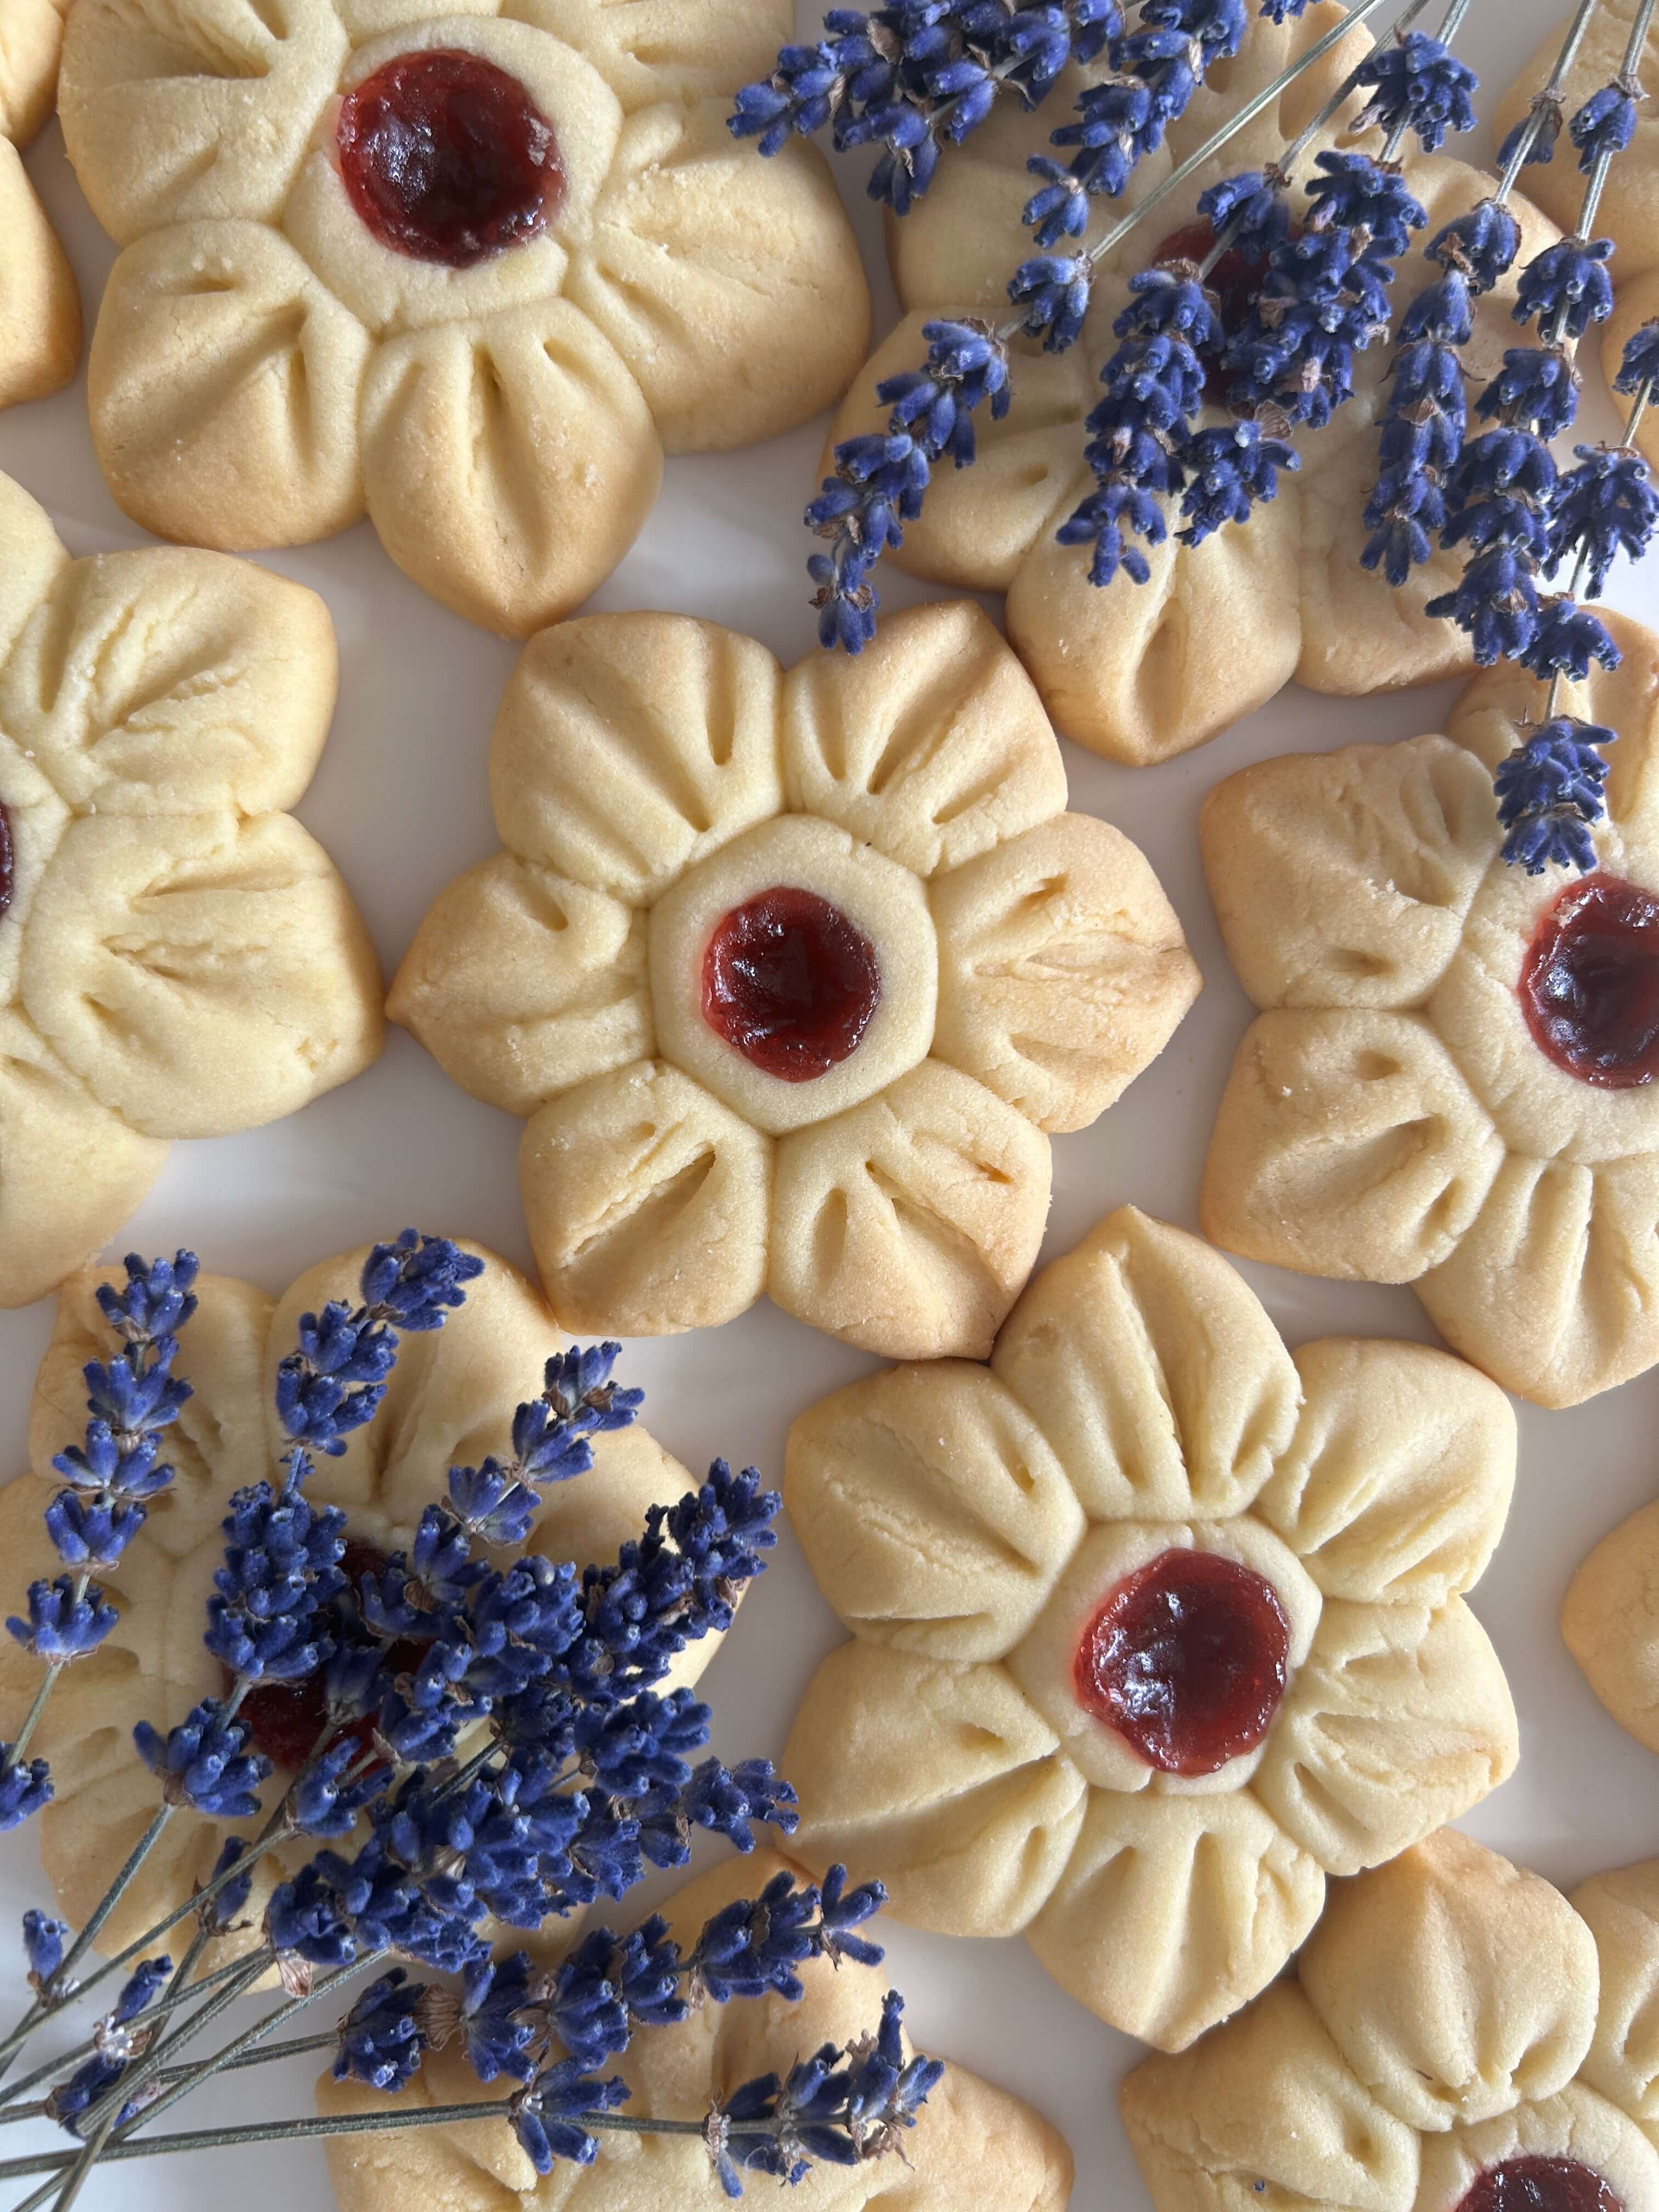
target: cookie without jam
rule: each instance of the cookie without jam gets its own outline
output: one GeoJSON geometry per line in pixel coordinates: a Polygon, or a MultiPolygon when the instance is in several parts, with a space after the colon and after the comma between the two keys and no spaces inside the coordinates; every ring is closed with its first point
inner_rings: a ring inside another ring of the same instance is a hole
{"type": "MultiPolygon", "coordinates": [[[[59,1911],[74,1923],[85,1920],[155,1810],[155,1778],[132,1753],[131,1729],[142,1719],[166,1730],[204,1698],[223,1694],[223,1670],[204,1647],[205,1607],[224,1548],[221,1525],[233,1492],[269,1474],[287,1443],[272,1407],[276,1363],[295,1346],[298,1319],[337,1297],[353,1302],[367,1249],[340,1255],[308,1270],[275,1304],[253,1285],[216,1275],[198,1280],[198,1309],[182,1336],[179,1368],[194,1393],[167,1437],[175,1478],[105,1582],[121,1618],[106,1644],[70,1671],[40,1723],[40,1753],[51,1760],[57,1794],[41,1817],[41,1858],[59,1911]]],[[[482,1250],[486,1267],[440,1331],[405,1335],[376,1421],[351,1436],[341,1457],[319,1456],[307,1493],[314,1504],[343,1507],[350,1542],[384,1553],[407,1547],[451,1466],[510,1456],[513,1416],[568,1340],[529,1281],[510,1265],[482,1250]]],[[[65,1284],[31,1405],[28,1470],[0,1489],[0,1543],[21,1583],[57,1571],[41,1515],[59,1483],[52,1457],[81,1436],[84,1363],[107,1353],[108,1332],[94,1298],[108,1272],[87,1270],[65,1284]]],[[[594,1437],[592,1471],[550,1492],[520,1547],[585,1564],[610,1559],[642,1528],[647,1510],[696,1487],[688,1472],[638,1425],[594,1437]]],[[[226,1834],[252,1828],[192,1817],[172,1822],[108,1925],[112,1951],[142,1934],[210,1876],[226,1834]]],[[[0,1656],[0,1729],[17,1727],[38,1685],[38,1669],[9,1638],[0,1656]]],[[[246,1918],[253,1942],[269,1892],[313,1848],[303,1841],[262,1863],[246,1918]]],[[[719,1646],[714,1637],[688,1646],[668,1674],[671,1686],[694,1682],[719,1646]]]]}
{"type": "Polygon", "coordinates": [[[1104,822],[1068,812],[1060,750],[1028,678],[982,612],[962,601],[899,614],[859,659],[818,652],[787,673],[755,640],[686,617],[645,613],[586,617],[544,632],[526,648],[496,716],[489,774],[502,852],[450,884],[428,914],[394,982],[389,1010],[471,1094],[525,1117],[522,1192],[543,1283],[566,1325],[582,1334],[662,1334],[729,1320],[762,1296],[848,1341],[891,1357],[983,1356],[1035,1262],[1049,1201],[1049,1133],[1091,1124],[1163,1048],[1200,988],[1176,917],[1138,848],[1104,822]]]}
{"type": "Polygon", "coordinates": [[[1251,2212],[1263,2205],[1366,2206],[1368,2212],[1651,2212],[1659,2203],[1659,2100],[1650,2010],[1659,1966],[1659,1860],[1594,1877],[1568,1897],[1449,1828],[1336,1892],[1291,1976],[1181,2057],[1152,2057],[1124,2079],[1119,2097],[1127,2130],[1157,2212],[1251,2212]]]}
{"type": "Polygon", "coordinates": [[[48,396],[72,380],[78,362],[82,337],[81,308],[73,274],[19,158],[41,127],[53,107],[67,0],[0,0],[0,407],[48,396]]]}
{"type": "MultiPolygon", "coordinates": [[[[1659,318],[1659,120],[1650,100],[1638,106],[1635,136],[1626,155],[1613,162],[1606,179],[1595,224],[1597,234],[1612,238],[1616,250],[1609,268],[1615,290],[1614,313],[1601,331],[1601,360],[1609,384],[1617,373],[1626,345],[1638,329],[1659,318]]],[[[1611,83],[1620,70],[1634,21],[1637,0],[1601,0],[1589,19],[1562,91],[1563,127],[1550,162],[1526,166],[1520,179],[1527,193],[1569,234],[1577,228],[1587,181],[1565,126],[1590,95],[1611,83]]],[[[1499,101],[1492,129],[1498,143],[1526,117],[1532,98],[1553,73],[1567,29],[1565,16],[1529,58],[1499,101]]],[[[1649,29],[1638,74],[1650,87],[1659,75],[1659,24],[1649,29]]],[[[1650,461],[1659,465],[1659,423],[1650,410],[1637,430],[1635,443],[1650,461]]]]}
{"type": "Polygon", "coordinates": [[[1404,1343],[1332,1339],[1290,1354],[1244,1281],[1201,1240],[1122,1208],[1034,1279],[1000,1330],[988,1368],[953,1361],[896,1368],[833,1394],[796,1420],[787,1449],[785,1504],[820,1588],[852,1634],[808,1686],[781,1763],[799,1791],[801,1823],[791,1848],[815,1869],[844,1860],[857,1881],[880,1872],[897,1918],[955,1935],[1024,1936],[1060,1984],[1111,2026],[1178,2050],[1261,1990],[1318,1920],[1328,1881],[1394,1857],[1495,1789],[1516,1761],[1516,1718],[1498,1661],[1465,1598],[1501,1534],[1514,1480],[1516,1421],[1499,1389],[1449,1355],[1404,1343]]]}
{"type": "Polygon", "coordinates": [[[617,566],[653,504],[665,453],[726,450],[777,434],[836,402],[868,348],[869,299],[854,238],[823,156],[800,140],[768,162],[726,130],[732,88],[769,71],[793,22],[788,0],[493,0],[449,15],[402,0],[84,0],[70,18],[60,103],[68,150],[94,210],[120,246],[94,330],[88,374],[93,436],[111,491],[130,515],[163,537],[237,549],[311,542],[368,514],[393,560],[422,586],[472,621],[520,637],[572,611],[617,566]]]}
{"type": "Polygon", "coordinates": [[[293,1112],[370,1065],[385,1041],[379,965],[362,921],[327,854],[289,812],[309,785],[329,729],[337,688],[336,640],[324,602],[297,584],[221,554],[150,548],[71,562],[41,508],[0,477],[0,805],[8,865],[0,932],[0,1306],[40,1297],[109,1240],[160,1172],[170,1139],[252,1129],[293,1112]]]}
{"type": "MultiPolygon", "coordinates": [[[[561,2212],[714,2212],[727,2203],[700,2136],[603,2135],[598,2159],[586,2169],[562,2164],[553,2182],[539,2179],[505,2124],[330,2139],[328,2166],[341,2212],[400,2212],[416,2203],[432,2212],[496,2212],[506,2204],[532,2206],[554,2191],[561,2212]]],[[[832,2201],[836,2212],[859,2212],[892,2202],[909,2212],[1064,2212],[1073,2183],[1073,2160],[1064,2140],[1032,2108],[951,2063],[899,2149],[849,2169],[821,2169],[799,2201],[832,2201]]],[[[842,2046],[876,2027],[887,1981],[886,1969],[815,1960],[800,1968],[805,1994],[793,2005],[775,1998],[706,2006],[682,2025],[641,2033],[607,2068],[629,2083],[628,2113],[702,2121],[711,2104],[762,2072],[787,2073],[798,2058],[826,2041],[842,2046]]],[[[498,2097],[501,2084],[483,2089],[457,2046],[428,2056],[413,2086],[395,2098],[322,2076],[318,2100],[325,2112],[397,2109],[498,2097]]],[[[670,1896],[661,1908],[673,1934],[688,1949],[706,1921],[732,1900],[752,1896],[787,1863],[763,1848],[749,1856],[731,1856],[670,1896]]]]}
{"type": "MultiPolygon", "coordinates": [[[[1008,415],[977,423],[978,458],[973,468],[938,471],[893,560],[909,573],[957,588],[1006,592],[1007,629],[1060,732],[1092,750],[1134,765],[1160,760],[1205,742],[1263,704],[1291,679],[1325,694],[1355,696],[1451,677],[1473,665],[1467,638],[1422,609],[1461,573],[1460,556],[1440,554],[1397,591],[1360,566],[1364,507],[1378,471],[1376,418],[1392,349],[1379,344],[1356,358],[1353,396],[1326,428],[1297,440],[1302,465],[1243,528],[1229,528],[1195,549],[1170,538],[1146,551],[1152,578],[1140,586],[1124,574],[1103,590],[1089,584],[1087,552],[1058,544],[1054,531],[1095,486],[1084,457],[1084,419],[1098,397],[1098,370],[1118,343],[1110,326],[1127,300],[1127,280],[1169,242],[1181,251],[1200,193],[1222,177],[1262,166],[1299,131],[1372,43],[1357,29],[1301,76],[1103,264],[1082,339],[1059,356],[1017,343],[1008,415]]],[[[998,109],[944,165],[924,199],[887,230],[895,281],[907,315],[859,375],[831,431],[831,445],[885,422],[875,385],[926,360],[922,325],[941,315],[1000,315],[1030,181],[1025,158],[1045,149],[1047,124],[1010,104],[998,109]]],[[[1242,53],[1167,132],[1171,162],[1188,157],[1233,109],[1342,18],[1334,0],[1320,1],[1278,27],[1253,16],[1242,53]]],[[[1404,175],[1435,228],[1486,195],[1491,180],[1457,159],[1407,152],[1404,175]]],[[[1478,304],[1468,362],[1477,379],[1495,373],[1514,337],[1512,276],[1478,304]]],[[[1524,261],[1556,235],[1553,226],[1516,196],[1524,261]]],[[[1049,98],[1054,110],[1069,113],[1077,87],[1109,70],[1105,58],[1088,70],[1070,69],[1049,98]]],[[[1124,196],[1129,205],[1168,173],[1160,159],[1139,166],[1124,196]]],[[[1122,206],[1098,203],[1088,235],[1101,238],[1122,206]]],[[[1342,141],[1326,133],[1309,149],[1305,174],[1320,149],[1342,141]]]]}
{"type": "Polygon", "coordinates": [[[1610,760],[1607,817],[1594,830],[1597,872],[1579,884],[1502,865],[1491,773],[1539,702],[1533,680],[1510,664],[1476,676],[1451,712],[1445,734],[1259,763],[1213,789],[1200,818],[1206,872],[1228,954],[1260,1015],[1241,1042],[1211,1141],[1201,1200],[1206,1233],[1241,1255],[1340,1279],[1411,1283],[1449,1344],[1512,1391],[1549,1407],[1571,1406],[1643,1372],[1659,1355],[1659,847],[1649,793],[1659,743],[1658,640],[1624,616],[1607,614],[1624,665],[1567,688],[1562,708],[1622,732],[1610,760]]]}

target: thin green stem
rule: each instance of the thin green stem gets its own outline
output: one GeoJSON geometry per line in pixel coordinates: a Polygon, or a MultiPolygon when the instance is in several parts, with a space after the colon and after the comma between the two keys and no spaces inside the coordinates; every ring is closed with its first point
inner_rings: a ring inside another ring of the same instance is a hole
{"type": "MultiPolygon", "coordinates": [[[[243,2070],[336,2048],[338,2039],[337,2030],[331,2029],[307,2037],[290,2039],[277,2045],[246,2052],[227,2064],[225,2071],[243,2070]]],[[[49,2100],[44,2099],[10,2106],[0,2112],[0,2126],[46,2116],[49,2100]]],[[[192,2069],[186,2065],[164,2068],[157,2079],[169,2086],[192,2069]]],[[[48,2071],[56,2072],[65,2061],[56,2063],[48,2071]]]]}
{"type": "Polygon", "coordinates": [[[44,1712],[52,1688],[68,1662],[61,1659],[50,1662],[15,1740],[9,1749],[14,1764],[21,1764],[31,1740],[44,1712]]]}
{"type": "MultiPolygon", "coordinates": [[[[0,2125],[13,2116],[12,2105],[27,2090],[60,2074],[97,2049],[97,2037],[90,2036],[8,2086],[0,2097],[0,2125]]],[[[160,1999],[137,2015],[129,2025],[137,2027],[156,2024],[185,2003],[200,1998],[242,1970],[246,1961],[239,1959],[197,1983],[194,1988],[170,1999],[160,1999]]]]}

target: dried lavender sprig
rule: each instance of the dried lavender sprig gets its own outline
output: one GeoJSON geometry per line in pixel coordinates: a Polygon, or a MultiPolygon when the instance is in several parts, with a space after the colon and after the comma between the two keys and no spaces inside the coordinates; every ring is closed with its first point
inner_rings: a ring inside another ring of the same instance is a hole
{"type": "Polygon", "coordinates": [[[1601,0],[1580,0],[1548,78],[1530,103],[1528,112],[1498,152],[1502,173],[1495,197],[1498,205],[1504,205],[1515,189],[1521,170],[1534,158],[1547,161],[1560,125],[1565,84],[1589,26],[1601,0]],[[1542,154],[1534,154],[1541,138],[1545,146],[1542,154]]]}

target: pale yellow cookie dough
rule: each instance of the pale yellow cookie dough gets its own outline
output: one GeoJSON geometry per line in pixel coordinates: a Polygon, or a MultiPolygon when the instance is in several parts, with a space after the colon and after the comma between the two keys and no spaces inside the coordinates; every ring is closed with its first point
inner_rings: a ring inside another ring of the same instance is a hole
{"type": "Polygon", "coordinates": [[[308,786],[328,732],[337,680],[335,636],[324,602],[295,583],[219,554],[153,548],[71,562],[42,511],[11,481],[0,477],[0,803],[10,856],[9,898],[0,914],[0,1305],[21,1305],[49,1291],[112,1236],[161,1170],[170,1139],[247,1130],[292,1113],[372,1063],[385,1038],[379,965],[365,927],[331,860],[289,811],[308,786]]]}
{"type": "MultiPolygon", "coordinates": [[[[327,2158],[340,2212],[400,2212],[415,2202],[428,2212],[711,2212],[728,2203],[697,2137],[605,2134],[595,2163],[584,2170],[563,2164],[540,2179],[501,2120],[330,2140],[327,2158]]],[[[820,2165],[790,2198],[825,2212],[859,2212],[877,2204],[909,2212],[1065,2212],[1073,2184],[1073,2158],[1062,2137],[1031,2107],[947,2060],[945,2074],[898,2149],[851,2168],[820,2165]]],[[[763,2072],[787,2073],[796,2059],[828,2041],[843,2046],[877,2027],[888,1981],[884,1968],[815,1961],[802,1968],[805,1996],[794,2005],[778,1998],[706,2005],[679,2027],[640,2030],[628,2052],[606,2066],[629,2084],[629,2113],[702,2120],[711,2102],[763,2072]]],[[[317,2086],[324,2112],[418,2109],[420,2106],[498,2098],[499,2085],[483,2089],[454,2047],[430,2055],[410,2088],[391,2099],[325,2074],[317,2086]]],[[[765,1850],[726,1858],[673,1893],[662,1909],[676,1937],[688,1948],[707,1920],[736,1898],[753,1896],[788,1863],[765,1850]]],[[[755,2176],[746,2193],[764,2197],[777,2185],[755,2176]]]]}
{"type": "Polygon", "coordinates": [[[617,564],[652,508],[665,453],[719,451],[776,435],[838,399],[867,349],[870,306],[857,250],[823,156],[799,140],[768,162],[725,129],[732,88],[769,70],[793,21],[787,0],[643,0],[622,9],[583,0],[491,0],[446,13],[411,0],[286,0],[263,10],[231,0],[88,0],[73,15],[64,54],[62,111],[70,153],[94,210],[120,246],[94,335],[89,371],[93,437],[112,493],[129,514],[161,535],[228,549],[310,542],[368,514],[392,558],[422,586],[473,621],[520,637],[572,611],[617,564]],[[340,98],[387,63],[423,48],[466,52],[517,81],[553,129],[563,193],[541,232],[460,268],[385,246],[355,211],[335,154],[340,98]]]}
{"type": "MultiPolygon", "coordinates": [[[[1528,1027],[1517,988],[1525,954],[1546,912],[1577,879],[1504,866],[1491,775],[1543,700],[1535,681],[1508,663],[1475,678],[1451,712],[1445,734],[1261,763],[1224,781],[1207,798],[1200,823],[1207,875],[1230,957],[1261,1013],[1241,1042],[1211,1140],[1201,1200],[1206,1232],[1234,1252],[1329,1277],[1413,1284],[1446,1341],[1509,1389],[1547,1407],[1572,1405],[1644,1371],[1659,1358],[1659,1098],[1647,1087],[1609,1090],[1583,1081],[1544,1055],[1528,1027]]],[[[1659,823],[1651,793],[1659,744],[1658,641],[1627,617],[1607,615],[1624,665],[1566,688],[1562,711],[1620,731],[1610,768],[1607,818],[1594,830],[1598,869],[1659,892],[1659,823]]]]}
{"type": "MultiPolygon", "coordinates": [[[[286,1442],[272,1406],[276,1364],[294,1347],[299,1316],[338,1297],[353,1304],[367,1249],[340,1255],[305,1272],[276,1303],[249,1283],[209,1274],[198,1282],[198,1310],[182,1332],[177,1370],[194,1393],[162,1447],[176,1476],[117,1565],[99,1577],[121,1617],[107,1641],[61,1678],[33,1741],[52,1767],[56,1795],[40,1820],[41,1857],[59,1910],[76,1925],[86,1918],[155,1811],[156,1782],[134,1751],[131,1729],[143,1719],[165,1732],[225,1685],[224,1670],[204,1648],[205,1605],[224,1547],[221,1524],[234,1490],[275,1474],[286,1442]]],[[[336,1457],[319,1456],[307,1496],[346,1510],[348,1538],[388,1552],[410,1544],[425,1506],[443,1496],[447,1468],[510,1455],[514,1410],[540,1391],[546,1362],[568,1341],[528,1279],[487,1251],[485,1269],[440,1331],[404,1336],[380,1412],[336,1457]]],[[[64,1285],[51,1343],[33,1386],[27,1468],[0,1490],[0,1538],[17,1587],[58,1571],[41,1515],[59,1483],[51,1462],[85,1429],[83,1365],[112,1347],[94,1294],[106,1273],[88,1269],[64,1285]]],[[[694,1478],[636,1425],[596,1438],[592,1471],[550,1490],[521,1547],[586,1565],[609,1559],[641,1531],[648,1506],[675,1502],[694,1478]]],[[[250,1834],[259,1822],[223,1823],[186,1812],[171,1822],[107,1926],[106,1947],[117,1949],[179,1903],[210,1873],[226,1834],[250,1834]]],[[[39,1664],[8,1638],[0,1655],[0,1734],[15,1731],[38,1685],[39,1664]]],[[[314,1848],[302,1839],[262,1863],[247,1918],[255,1929],[270,1889],[314,1848]]],[[[717,1638],[689,1645],[670,1671],[673,1684],[694,1682],[719,1644],[717,1638]]]]}
{"type": "Polygon", "coordinates": [[[525,650],[496,715],[489,782],[503,851],[448,886],[428,914],[394,982],[389,1009],[473,1095],[527,1119],[520,1161],[525,1203],[544,1283],[567,1323],[586,1333],[665,1333],[728,1320],[761,1297],[850,1342],[892,1357],[983,1356],[1034,1264],[1049,1200],[1049,1133],[1087,1127],[1160,1051],[1200,988],[1178,922],[1144,856],[1108,823],[1068,812],[1060,750],[1030,681],[984,615],[964,601],[901,613],[860,658],[817,652],[786,673],[755,640],[676,615],[589,617],[541,633],[525,650]],[[705,952],[723,917],[779,885],[825,899],[865,939],[879,975],[875,1006],[849,1052],[805,1080],[771,1073],[711,1025],[703,1011],[705,952]]]}
{"type": "Polygon", "coordinates": [[[72,270],[26,173],[21,155],[52,112],[67,0],[0,0],[0,407],[47,396],[70,382],[78,362],[82,332],[80,302],[72,270]]]}
{"type": "Polygon", "coordinates": [[[1501,1391],[1446,1354],[1391,1341],[1324,1340],[1290,1354],[1243,1279],[1201,1241],[1124,1207],[1034,1279],[1000,1330],[988,1369],[956,1360],[892,1369],[835,1393],[796,1420],[787,1447],[785,1504],[820,1587],[852,1634],[808,1686],[781,1763],[801,1795],[796,1850],[815,1869],[844,1859],[859,1880],[880,1873],[897,1917],[955,1934],[1025,1936],[1062,1987],[1113,2027],[1178,2050],[1270,1983],[1319,1917],[1328,1880],[1391,1858],[1486,1796],[1515,1765],[1516,1719],[1498,1662],[1462,1595],[1480,1576],[1502,1528],[1514,1477],[1515,1419],[1501,1391]],[[1156,1764],[1079,1689],[1077,1657],[1091,1617],[1127,1575],[1183,1553],[1220,1556],[1266,1583],[1286,1624],[1284,1688],[1251,1744],[1196,1772],[1156,1764]]]}
{"type": "Polygon", "coordinates": [[[1629,2212],[1659,2207],[1659,2100],[1648,2008],[1659,1971],[1659,1860],[1591,1879],[1570,1897],[1448,1828],[1382,1868],[1334,1888],[1323,1918],[1300,1953],[1296,1973],[1180,2057],[1152,2057],[1124,2079],[1119,2097],[1125,2124],[1157,2212],[1249,2212],[1251,2207],[1316,2204],[1364,2212],[1455,2212],[1474,2183],[1514,2159],[1572,2160],[1589,2171],[1576,2178],[1589,2198],[1598,2182],[1629,2212]]]}

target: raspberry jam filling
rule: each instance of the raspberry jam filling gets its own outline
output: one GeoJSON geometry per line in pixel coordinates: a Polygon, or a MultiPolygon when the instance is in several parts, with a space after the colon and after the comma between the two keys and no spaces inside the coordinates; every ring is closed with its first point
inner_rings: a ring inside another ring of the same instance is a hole
{"type": "Polygon", "coordinates": [[[553,130],[519,81],[476,54],[440,48],[405,54],[385,64],[342,100],[336,133],[340,171],[354,209],[370,232],[387,247],[410,257],[458,268],[470,267],[540,233],[563,198],[564,177],[553,130]]]}
{"type": "Polygon", "coordinates": [[[817,894],[799,887],[774,886],[727,913],[715,927],[704,957],[701,1008],[708,1025],[757,1067],[793,1084],[814,1079],[848,1058],[857,1048],[879,1004],[882,980],[874,945],[843,912],[817,894]]]}
{"type": "MultiPolygon", "coordinates": [[[[298,1771],[313,1752],[327,1718],[324,1675],[320,1672],[294,1686],[277,1682],[255,1684],[243,1700],[239,1716],[249,1724],[252,1747],[270,1759],[280,1770],[298,1771]]],[[[340,1565],[354,1593],[362,1575],[382,1571],[388,1563],[387,1555],[372,1545],[348,1540],[340,1565]]],[[[405,1671],[418,1665],[426,1647],[412,1640],[393,1645],[389,1657],[394,1671],[405,1671]]],[[[337,1732],[370,1748],[375,1721],[371,1714],[345,1725],[337,1732]]]]}
{"type": "Polygon", "coordinates": [[[1482,2172],[1461,2199],[1455,2212],[1625,2212],[1622,2200],[1595,2170],[1571,2157],[1531,2154],[1504,2160],[1482,2172]]]}
{"type": "MultiPolygon", "coordinates": [[[[1216,295],[1224,333],[1230,338],[1243,327],[1268,268],[1265,258],[1248,256],[1236,248],[1224,252],[1205,283],[1216,295]]],[[[1213,226],[1206,219],[1178,228],[1162,242],[1152,259],[1159,264],[1179,259],[1200,264],[1214,245],[1213,226]]],[[[1230,376],[1218,361],[1208,367],[1205,398],[1215,404],[1224,404],[1230,376]]]]}
{"type": "Polygon", "coordinates": [[[1547,910],[1527,951],[1517,990],[1532,1037],[1549,1060],[1583,1082],[1617,1090],[1646,1085],[1659,1076],[1659,898],[1624,880],[1598,872],[1568,887],[1547,910]]]}
{"type": "Polygon", "coordinates": [[[15,854],[9,817],[4,806],[0,805],[0,918],[3,917],[12,902],[15,887],[15,854]]]}
{"type": "Polygon", "coordinates": [[[1277,1595],[1266,1579],[1235,1560],[1201,1551],[1170,1548],[1114,1585],[1083,1632],[1073,1674],[1079,1703],[1127,1740],[1150,1766],[1182,1778],[1210,1775],[1261,1743],[1282,1700],[1287,1680],[1291,1627],[1277,1595]]]}

